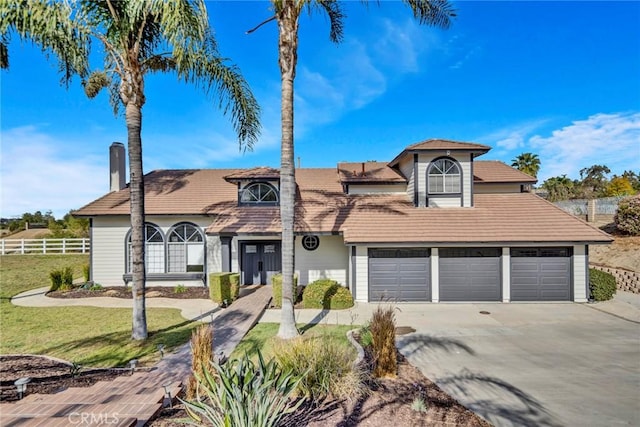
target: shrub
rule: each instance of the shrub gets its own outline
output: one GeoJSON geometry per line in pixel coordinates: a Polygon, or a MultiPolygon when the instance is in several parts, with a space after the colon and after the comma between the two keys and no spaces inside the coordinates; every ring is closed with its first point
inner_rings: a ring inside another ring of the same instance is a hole
{"type": "Polygon", "coordinates": [[[62,270],[59,270],[55,269],[57,270],[53,270],[49,273],[50,281],[51,279],[51,284],[50,291],[56,291],[60,289],[62,285],[63,275],[63,274],[62,270]]]}
{"type": "Polygon", "coordinates": [[[200,426],[207,421],[207,425],[243,427],[265,427],[278,425],[284,416],[293,412],[304,402],[301,398],[297,402],[292,399],[300,379],[291,372],[280,368],[273,359],[266,363],[258,352],[258,362],[256,366],[247,355],[240,359],[230,361],[221,366],[215,363],[211,363],[212,372],[205,370],[202,376],[198,375],[199,381],[198,393],[195,399],[184,401],[188,413],[200,426]]]}
{"type": "Polygon", "coordinates": [[[362,372],[353,367],[353,355],[348,349],[328,337],[300,337],[282,343],[276,355],[276,359],[283,369],[288,370],[301,377],[298,387],[298,393],[314,400],[322,399],[330,395],[339,398],[356,397],[360,395],[363,389],[362,372]]]}
{"type": "Polygon", "coordinates": [[[337,309],[345,309],[353,306],[353,299],[350,292],[347,288],[343,287],[334,280],[326,279],[321,279],[308,284],[305,288],[303,294],[303,304],[304,308],[337,309]]]}
{"type": "Polygon", "coordinates": [[[181,284],[179,284],[174,287],[174,293],[177,294],[185,293],[186,292],[186,288],[185,285],[181,284]]]}
{"type": "Polygon", "coordinates": [[[89,282],[90,280],[90,264],[85,264],[83,267],[83,277],[85,282],[89,282]]]}
{"type": "Polygon", "coordinates": [[[91,291],[103,290],[103,286],[99,284],[96,283],[96,284],[91,285],[89,289],[91,291]]]}
{"type": "Polygon", "coordinates": [[[186,395],[186,399],[193,399],[197,396],[199,383],[198,379],[202,379],[213,361],[213,328],[209,325],[200,325],[192,334],[191,340],[192,360],[192,370],[193,374],[189,377],[187,384],[186,395]]]}
{"type": "Polygon", "coordinates": [[[640,235],[640,195],[632,197],[626,198],[620,201],[614,219],[616,226],[619,230],[631,235],[640,235]]]}
{"type": "Polygon", "coordinates": [[[389,307],[383,309],[380,305],[374,312],[370,324],[370,329],[372,337],[372,346],[374,361],[374,369],[373,374],[377,377],[395,377],[397,372],[397,359],[395,341],[395,316],[393,308],[389,307]]]}
{"type": "Polygon", "coordinates": [[[73,269],[70,267],[65,267],[62,271],[62,284],[60,288],[62,290],[68,290],[72,288],[73,284],[73,269]]]}
{"type": "Polygon", "coordinates": [[[598,301],[603,301],[610,300],[616,292],[616,280],[613,275],[597,269],[589,269],[589,287],[592,298],[598,301]]]}
{"type": "Polygon", "coordinates": [[[240,273],[233,273],[229,275],[230,287],[230,291],[232,300],[235,300],[239,298],[240,284],[240,273]]]}
{"type": "MultiPolygon", "coordinates": [[[[272,303],[274,307],[281,308],[282,302],[282,274],[274,274],[271,279],[272,285],[272,303]]],[[[296,300],[293,304],[299,302],[299,296],[297,291],[298,283],[298,277],[294,274],[294,287],[296,291],[294,296],[296,300]]]]}
{"type": "Polygon", "coordinates": [[[210,298],[215,302],[222,305],[225,301],[229,305],[232,301],[230,280],[229,277],[232,273],[214,273],[210,274],[209,281],[209,286],[210,298]]]}

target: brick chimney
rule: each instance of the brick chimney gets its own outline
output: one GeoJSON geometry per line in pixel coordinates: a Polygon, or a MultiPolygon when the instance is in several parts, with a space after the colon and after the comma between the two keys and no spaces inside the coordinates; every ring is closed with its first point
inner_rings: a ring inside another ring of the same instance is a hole
{"type": "Polygon", "coordinates": [[[110,192],[122,190],[126,185],[126,166],[125,149],[123,144],[119,142],[113,142],[109,149],[110,157],[110,192]]]}

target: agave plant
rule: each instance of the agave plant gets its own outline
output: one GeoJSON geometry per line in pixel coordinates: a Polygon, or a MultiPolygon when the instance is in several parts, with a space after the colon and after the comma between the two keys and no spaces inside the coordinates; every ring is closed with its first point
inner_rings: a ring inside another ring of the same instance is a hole
{"type": "Polygon", "coordinates": [[[302,404],[303,399],[293,400],[300,379],[289,370],[282,370],[273,359],[266,363],[259,352],[257,365],[246,355],[239,359],[232,360],[223,365],[212,362],[213,371],[204,369],[203,376],[195,375],[200,383],[195,400],[183,401],[190,417],[199,425],[206,421],[217,427],[260,427],[277,426],[285,415],[292,413],[302,404]]]}

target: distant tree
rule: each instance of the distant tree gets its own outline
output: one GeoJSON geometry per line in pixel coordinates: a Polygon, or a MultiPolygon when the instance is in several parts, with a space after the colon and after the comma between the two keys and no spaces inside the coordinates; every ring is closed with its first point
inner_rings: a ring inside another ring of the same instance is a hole
{"type": "Polygon", "coordinates": [[[580,173],[582,196],[587,198],[596,197],[601,197],[605,195],[608,182],[607,174],[611,172],[607,166],[603,165],[594,165],[590,167],[581,169],[580,173]]]}
{"type": "Polygon", "coordinates": [[[511,166],[537,179],[537,173],[539,172],[541,164],[539,158],[537,154],[529,153],[522,153],[513,160],[511,166]]]}
{"type": "Polygon", "coordinates": [[[631,184],[627,178],[623,177],[614,176],[611,180],[607,186],[606,191],[606,196],[627,196],[634,195],[636,192],[631,184]]]}
{"type": "Polygon", "coordinates": [[[543,182],[541,188],[547,191],[548,194],[547,199],[552,202],[573,198],[575,186],[574,182],[565,175],[560,176],[549,178],[543,182]]]}
{"type": "Polygon", "coordinates": [[[622,175],[623,178],[627,179],[630,183],[635,192],[640,192],[640,173],[636,173],[630,170],[628,171],[624,171],[622,175]]]}

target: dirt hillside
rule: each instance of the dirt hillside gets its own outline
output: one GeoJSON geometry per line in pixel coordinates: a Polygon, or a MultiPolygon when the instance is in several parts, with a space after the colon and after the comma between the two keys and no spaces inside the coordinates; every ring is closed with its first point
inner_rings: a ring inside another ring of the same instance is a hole
{"type": "Polygon", "coordinates": [[[615,240],[611,245],[593,245],[589,246],[589,259],[592,263],[604,265],[615,268],[622,268],[634,271],[640,272],[640,236],[626,236],[622,235],[615,230],[615,225],[611,224],[599,224],[601,229],[611,234],[615,240]]]}
{"type": "Polygon", "coordinates": [[[35,239],[48,237],[50,235],[50,231],[45,228],[41,229],[34,229],[24,230],[13,234],[7,235],[3,235],[3,238],[12,239],[35,239]]]}

